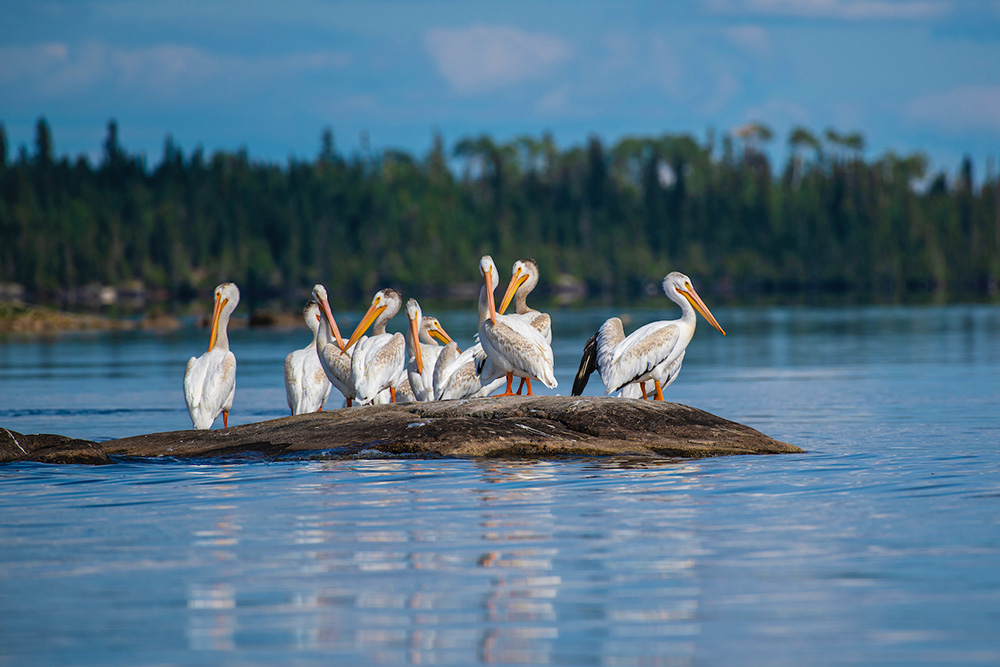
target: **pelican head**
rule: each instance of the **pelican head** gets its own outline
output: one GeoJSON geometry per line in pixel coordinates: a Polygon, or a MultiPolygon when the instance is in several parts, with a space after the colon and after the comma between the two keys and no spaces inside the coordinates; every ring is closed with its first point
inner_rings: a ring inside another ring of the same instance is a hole
{"type": "Polygon", "coordinates": [[[233,283],[227,282],[219,285],[215,288],[214,295],[214,306],[210,337],[209,350],[214,348],[218,339],[218,335],[220,326],[220,322],[228,323],[229,317],[238,304],[240,299],[240,293],[238,287],[233,283]]]}
{"type": "Polygon", "coordinates": [[[512,269],[512,276],[502,301],[498,313],[503,314],[514,297],[523,286],[523,294],[528,294],[534,289],[538,282],[539,278],[539,271],[537,263],[534,259],[524,259],[514,262],[512,269]]]}
{"type": "Polygon", "coordinates": [[[327,292],[324,286],[320,284],[315,284],[312,292],[313,298],[318,302],[321,312],[328,320],[330,332],[336,340],[339,347],[343,350],[345,349],[343,340],[341,334],[334,318],[328,302],[327,292]]]}
{"type": "Polygon", "coordinates": [[[303,317],[308,328],[314,333],[316,333],[319,327],[321,320],[321,312],[319,304],[316,300],[309,300],[305,305],[303,309],[303,317]]]}
{"type": "Polygon", "coordinates": [[[384,324],[398,312],[402,304],[402,296],[397,290],[390,288],[384,288],[376,293],[367,312],[357,326],[344,348],[346,352],[365,332],[372,324],[377,322],[376,329],[383,329],[380,333],[384,333],[384,324]]]}
{"type": "Polygon", "coordinates": [[[665,277],[662,284],[665,294],[671,299],[683,307],[686,301],[715,328],[725,336],[725,332],[692,286],[690,278],[681,272],[672,272],[665,277]]]}
{"type": "Polygon", "coordinates": [[[436,341],[446,345],[454,340],[445,331],[437,318],[430,316],[423,316],[423,324],[421,328],[421,339],[424,339],[424,335],[431,340],[425,342],[432,343],[436,341]]]}
{"type": "Polygon", "coordinates": [[[489,319],[496,321],[496,313],[494,292],[499,281],[499,274],[492,257],[488,255],[484,255],[481,259],[479,265],[479,269],[483,278],[488,300],[489,319]]]}

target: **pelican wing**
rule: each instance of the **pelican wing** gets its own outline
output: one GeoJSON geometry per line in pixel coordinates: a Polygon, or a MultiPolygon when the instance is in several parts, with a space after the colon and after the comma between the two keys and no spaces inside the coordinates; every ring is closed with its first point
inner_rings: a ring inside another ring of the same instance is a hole
{"type": "Polygon", "coordinates": [[[352,368],[352,358],[355,347],[349,348],[346,352],[342,352],[339,346],[334,343],[328,343],[317,351],[323,369],[329,381],[348,399],[353,399],[355,395],[354,382],[352,368]]]}
{"type": "Polygon", "coordinates": [[[296,355],[297,350],[286,355],[284,367],[284,377],[286,393],[286,400],[292,415],[296,414],[297,409],[302,390],[300,381],[296,373],[297,362],[296,355]]]}
{"type": "Polygon", "coordinates": [[[405,367],[406,360],[405,339],[401,333],[381,334],[368,338],[364,338],[358,342],[352,360],[352,371],[354,375],[354,385],[357,398],[363,402],[373,399],[379,392],[388,388],[405,367]]]}
{"type": "Polygon", "coordinates": [[[555,388],[557,384],[554,375],[554,361],[551,347],[538,330],[520,319],[499,315],[496,321],[486,320],[483,324],[484,339],[483,346],[491,360],[502,370],[513,372],[516,376],[536,378],[550,388],[555,388]]]}
{"type": "Polygon", "coordinates": [[[538,331],[543,337],[547,343],[551,344],[552,333],[551,332],[551,317],[546,313],[532,310],[522,313],[511,313],[503,315],[504,318],[509,318],[519,320],[525,323],[538,331]]]}
{"type": "Polygon", "coordinates": [[[619,318],[613,318],[604,324],[598,334],[598,368],[605,386],[606,395],[610,395],[627,384],[649,379],[654,368],[664,362],[672,362],[680,335],[678,327],[674,324],[666,322],[653,322],[638,329],[630,335],[616,344],[610,344],[617,339],[621,324],[619,318]],[[612,322],[617,320],[617,326],[612,322]]]}
{"type": "Polygon", "coordinates": [[[232,351],[214,348],[200,357],[190,359],[186,368],[184,380],[185,397],[194,429],[208,429],[219,414],[231,408],[235,392],[235,382],[236,360],[232,351]]]}
{"type": "Polygon", "coordinates": [[[421,373],[417,372],[415,356],[409,359],[406,367],[409,383],[415,399],[419,401],[427,401],[434,400],[434,376],[439,356],[442,350],[441,346],[418,343],[421,347],[421,351],[423,367],[421,373]]]}
{"type": "Polygon", "coordinates": [[[293,351],[286,357],[285,370],[286,397],[293,415],[302,414],[318,411],[324,407],[332,386],[321,363],[314,346],[310,345],[302,349],[293,351]]]}

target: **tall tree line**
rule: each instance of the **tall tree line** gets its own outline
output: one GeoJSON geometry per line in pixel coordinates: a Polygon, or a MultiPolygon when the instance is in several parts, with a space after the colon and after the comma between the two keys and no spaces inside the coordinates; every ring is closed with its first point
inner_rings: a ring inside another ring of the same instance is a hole
{"type": "Polygon", "coordinates": [[[595,136],[584,144],[559,150],[550,134],[498,143],[487,135],[463,138],[448,149],[438,136],[424,156],[399,151],[343,156],[336,149],[331,129],[323,130],[316,159],[276,164],[253,160],[245,150],[207,155],[199,148],[186,154],[168,135],[160,162],[154,166],[120,146],[116,122],[109,122],[100,163],[55,156],[53,132],[44,118],[38,119],[33,151],[24,146],[9,160],[6,135],[0,124],[0,282],[18,282],[43,301],[68,288],[135,281],[185,299],[224,280],[234,280],[253,296],[279,294],[324,282],[336,293],[355,296],[390,284],[418,294],[444,294],[451,283],[477,281],[477,257],[489,252],[501,262],[528,256],[538,259],[549,286],[565,275],[585,285],[591,293],[630,299],[671,270],[682,270],[704,284],[739,292],[810,290],[894,295],[935,288],[985,292],[1000,281],[1000,181],[990,172],[977,184],[969,158],[956,175],[930,174],[923,153],[864,158],[864,137],[828,130],[820,136],[800,126],[788,136],[788,162],[774,169],[764,148],[775,139],[767,127],[755,123],[718,138],[711,132],[702,143],[690,135],[634,136],[608,146],[595,136]]]}

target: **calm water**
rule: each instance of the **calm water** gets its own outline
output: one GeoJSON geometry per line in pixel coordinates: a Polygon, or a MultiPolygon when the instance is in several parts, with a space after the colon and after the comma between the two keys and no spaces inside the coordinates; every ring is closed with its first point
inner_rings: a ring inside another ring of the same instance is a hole
{"type": "MultiPolygon", "coordinates": [[[[269,463],[138,461],[103,467],[0,464],[0,664],[442,664],[679,665],[766,664],[1000,664],[1000,307],[957,306],[936,308],[783,309],[715,309],[726,338],[702,323],[668,399],[700,407],[808,449],[806,455],[726,458],[671,464],[619,460],[489,461],[382,459],[269,463]]],[[[52,432],[97,439],[190,427],[180,385],[186,359],[204,350],[207,331],[107,334],[0,342],[0,426],[23,432],[52,432]]],[[[238,331],[230,335],[239,366],[233,424],[285,415],[282,357],[306,341],[302,331],[238,331]]],[[[609,312],[555,312],[558,390],[567,394],[583,342],[609,312]]],[[[451,334],[465,340],[474,324],[469,315],[438,313],[451,334]]],[[[628,329],[658,315],[636,311],[628,329]]]]}

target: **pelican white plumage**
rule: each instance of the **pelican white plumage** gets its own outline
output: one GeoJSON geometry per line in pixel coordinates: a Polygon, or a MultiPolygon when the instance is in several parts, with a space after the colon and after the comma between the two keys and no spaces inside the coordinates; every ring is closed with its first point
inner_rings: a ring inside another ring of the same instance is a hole
{"type": "MultiPolygon", "coordinates": [[[[551,320],[550,315],[528,307],[526,301],[527,295],[531,293],[537,285],[540,273],[535,259],[523,259],[515,261],[512,268],[512,275],[498,311],[502,316],[513,298],[515,310],[510,316],[519,318],[537,329],[551,346],[552,339],[551,320]]],[[[519,396],[526,382],[528,386],[528,395],[532,394],[530,378],[522,377],[517,392],[519,396]]]]}
{"type": "MultiPolygon", "coordinates": [[[[488,358],[481,344],[477,341],[463,352],[454,341],[447,344],[440,353],[434,371],[434,394],[436,400],[447,400],[487,396],[504,385],[505,377],[488,358]]],[[[478,323],[480,329],[489,315],[489,302],[486,285],[481,286],[478,307],[478,323]]]]}
{"type": "Polygon", "coordinates": [[[214,294],[214,307],[208,351],[199,357],[192,357],[187,363],[183,383],[186,402],[194,429],[209,429],[220,413],[223,417],[224,428],[228,428],[228,415],[233,403],[235,391],[236,357],[229,349],[228,326],[231,314],[239,302],[240,294],[236,284],[226,282],[216,287],[214,294]]]}
{"type": "Polygon", "coordinates": [[[679,272],[672,272],[665,277],[662,284],[665,294],[682,308],[682,318],[669,321],[656,321],[643,326],[626,337],[621,320],[616,317],[608,319],[585,345],[584,352],[571,394],[580,396],[594,370],[598,370],[605,387],[605,396],[620,390],[627,396],[635,396],[635,390],[628,385],[638,383],[642,397],[646,396],[645,383],[653,380],[656,400],[664,400],[662,390],[674,381],[679,373],[686,349],[694,334],[697,319],[696,312],[704,317],[710,324],[724,335],[725,333],[693,287],[690,278],[679,272]]]}
{"type": "Polygon", "coordinates": [[[435,400],[444,400],[481,397],[487,396],[504,385],[505,375],[497,372],[495,366],[487,357],[482,345],[478,342],[464,351],[459,350],[457,343],[452,342],[444,346],[438,357],[434,372],[434,392],[435,400]]]}
{"type": "Polygon", "coordinates": [[[352,369],[356,397],[361,403],[374,401],[382,391],[389,389],[391,402],[397,402],[397,390],[404,388],[404,382],[408,383],[406,372],[406,346],[404,336],[400,333],[390,334],[386,333],[386,324],[402,307],[402,298],[399,292],[390,288],[385,288],[376,293],[369,308],[348,340],[347,347],[357,344],[352,357],[352,369]],[[372,336],[361,338],[370,325],[373,329],[372,336]]]}
{"type": "Polygon", "coordinates": [[[438,341],[447,344],[453,342],[451,338],[444,330],[437,318],[423,315],[419,303],[411,297],[406,304],[406,314],[409,321],[409,335],[407,339],[407,349],[408,359],[406,368],[410,386],[416,401],[434,401],[434,372],[439,355],[442,349],[438,341]]]}
{"type": "MultiPolygon", "coordinates": [[[[479,339],[487,355],[501,373],[506,375],[507,384],[506,391],[500,396],[513,395],[511,387],[513,375],[529,379],[537,379],[550,388],[558,386],[554,374],[554,361],[551,346],[537,329],[520,318],[497,314],[493,292],[498,281],[498,273],[492,258],[487,255],[481,258],[479,268],[485,284],[489,310],[488,317],[480,324],[479,339]]],[[[529,384],[528,394],[532,396],[529,384]]]]}
{"type": "Polygon", "coordinates": [[[304,414],[321,411],[325,405],[332,387],[323,367],[316,347],[320,326],[323,318],[319,304],[316,300],[309,300],[303,310],[303,317],[313,336],[311,343],[301,349],[295,350],[286,356],[284,370],[286,397],[292,415],[304,414]]]}
{"type": "Polygon", "coordinates": [[[551,326],[551,319],[548,314],[531,308],[526,303],[527,296],[534,290],[539,280],[539,271],[537,263],[534,259],[524,259],[514,262],[512,269],[512,276],[498,310],[499,314],[503,315],[513,299],[515,313],[511,315],[524,320],[542,333],[546,341],[551,344],[552,335],[551,326]]]}
{"type": "Polygon", "coordinates": [[[316,283],[312,292],[314,299],[319,303],[321,320],[316,342],[316,352],[328,380],[344,395],[347,407],[351,407],[355,394],[354,383],[351,365],[351,348],[346,348],[329,305],[327,291],[323,285],[316,283]]]}

